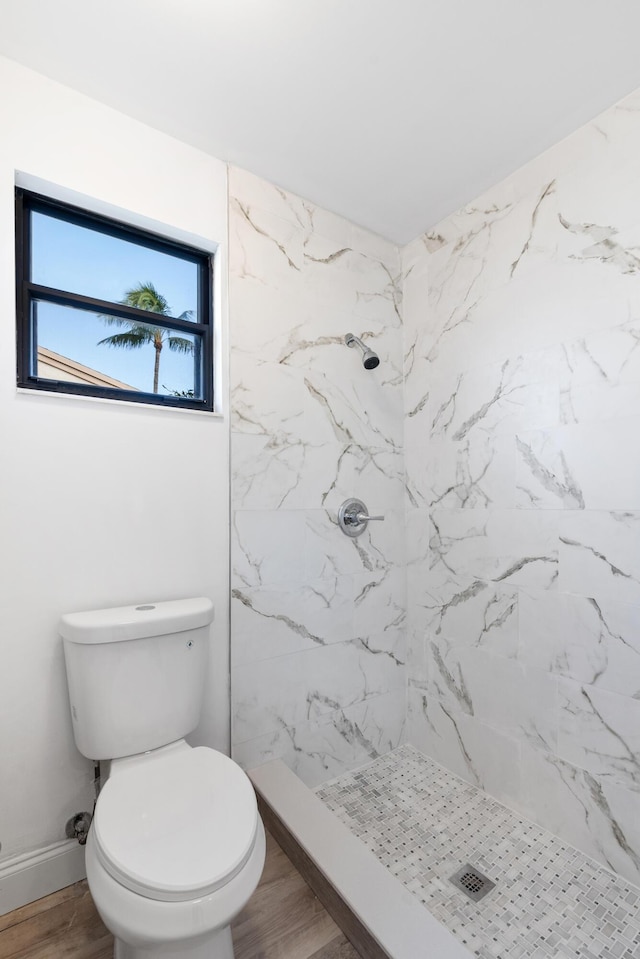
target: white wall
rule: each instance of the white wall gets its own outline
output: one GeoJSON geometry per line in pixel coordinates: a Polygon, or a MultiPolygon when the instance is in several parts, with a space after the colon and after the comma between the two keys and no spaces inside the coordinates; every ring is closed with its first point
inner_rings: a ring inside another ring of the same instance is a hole
{"type": "MultiPolygon", "coordinates": [[[[64,611],[204,594],[215,602],[210,690],[203,722],[195,738],[226,750],[228,746],[228,423],[226,417],[55,396],[17,394],[15,380],[14,183],[17,171],[88,197],[94,207],[125,218],[210,247],[221,241],[217,288],[218,306],[226,307],[226,167],[218,161],[6,60],[0,60],[0,589],[0,859],[62,839],[65,819],[78,810],[92,807],[91,766],[75,750],[69,720],[61,644],[56,633],[57,618],[64,611]]],[[[227,377],[223,368],[220,394],[226,407],[227,377]]]]}

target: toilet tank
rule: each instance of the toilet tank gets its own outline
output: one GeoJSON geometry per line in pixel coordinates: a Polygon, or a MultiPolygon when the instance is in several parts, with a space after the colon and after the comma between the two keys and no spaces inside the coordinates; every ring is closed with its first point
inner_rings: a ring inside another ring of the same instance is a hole
{"type": "Polygon", "coordinates": [[[59,630],[63,641],[75,743],[82,754],[94,760],[119,758],[151,750],[183,738],[197,726],[203,701],[209,640],[209,626],[213,618],[213,604],[205,597],[68,614],[62,617],[59,630]]]}

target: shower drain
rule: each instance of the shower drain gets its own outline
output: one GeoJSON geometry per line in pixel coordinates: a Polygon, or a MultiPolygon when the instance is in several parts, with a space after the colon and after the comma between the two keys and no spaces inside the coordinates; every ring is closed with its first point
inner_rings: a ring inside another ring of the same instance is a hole
{"type": "Polygon", "coordinates": [[[474,867],[467,863],[453,875],[450,880],[454,885],[474,901],[479,901],[495,887],[495,883],[490,880],[474,867]]]}

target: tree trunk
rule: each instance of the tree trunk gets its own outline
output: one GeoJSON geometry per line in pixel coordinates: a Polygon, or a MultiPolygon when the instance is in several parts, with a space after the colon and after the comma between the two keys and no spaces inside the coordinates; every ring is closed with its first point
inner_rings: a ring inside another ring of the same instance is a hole
{"type": "Polygon", "coordinates": [[[156,340],[155,344],[155,356],[154,373],[153,392],[158,393],[159,370],[160,360],[160,353],[162,349],[162,342],[157,342],[156,340]]]}

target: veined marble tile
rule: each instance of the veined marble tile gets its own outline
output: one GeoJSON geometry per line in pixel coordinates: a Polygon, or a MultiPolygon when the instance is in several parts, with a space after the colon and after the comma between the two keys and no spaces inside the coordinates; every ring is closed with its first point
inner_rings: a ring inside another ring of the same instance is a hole
{"type": "Polygon", "coordinates": [[[414,607],[409,607],[405,631],[406,653],[406,674],[411,681],[425,687],[428,679],[427,640],[428,634],[426,629],[421,627],[418,619],[414,615],[414,607]]]}
{"type": "Polygon", "coordinates": [[[276,359],[277,364],[301,370],[311,382],[323,382],[323,376],[329,385],[333,380],[344,387],[353,380],[352,388],[364,401],[363,411],[374,410],[380,405],[383,409],[394,403],[401,402],[403,354],[400,331],[393,328],[386,317],[377,322],[351,314],[325,310],[316,313],[316,305],[303,327],[292,326],[286,339],[282,340],[276,359]],[[378,354],[381,364],[372,370],[364,370],[360,350],[346,346],[345,337],[347,332],[353,333],[378,354]]]}
{"type": "MultiPolygon", "coordinates": [[[[399,371],[402,363],[401,322],[401,287],[395,255],[390,264],[370,257],[351,247],[315,234],[306,235],[288,222],[234,200],[231,209],[232,239],[231,279],[232,301],[231,319],[232,359],[245,355],[259,360],[308,368],[327,369],[327,357],[336,345],[345,351],[344,334],[352,330],[387,359],[387,365],[399,371]]],[[[378,379],[385,372],[379,368],[378,379]]]]}
{"type": "Polygon", "coordinates": [[[337,509],[345,499],[354,495],[365,502],[372,515],[377,515],[386,510],[403,510],[405,492],[404,471],[404,462],[401,450],[371,446],[361,447],[350,445],[340,451],[334,461],[330,484],[323,488],[319,501],[321,506],[333,510],[337,509]]]}
{"type": "Polygon", "coordinates": [[[402,397],[398,384],[388,382],[384,387],[377,375],[379,369],[383,377],[385,372],[382,365],[372,371],[363,370],[360,357],[344,346],[345,353],[352,355],[340,356],[343,361],[349,360],[349,368],[342,377],[336,368],[320,371],[309,370],[305,378],[305,385],[312,399],[324,413],[337,441],[343,443],[353,442],[363,446],[398,449],[402,447],[402,397]]]}
{"type": "Polygon", "coordinates": [[[404,687],[404,665],[394,648],[390,648],[389,637],[383,635],[378,646],[376,636],[370,637],[366,646],[360,639],[323,646],[236,667],[232,675],[234,714],[234,742],[239,743],[255,738],[263,734],[317,719],[365,700],[404,687]]]}
{"type": "MultiPolygon", "coordinates": [[[[572,339],[620,325],[629,318],[630,302],[633,309],[640,294],[629,281],[634,278],[613,272],[603,274],[604,267],[595,259],[584,260],[567,257],[563,259],[523,260],[508,283],[500,285],[475,303],[472,310],[460,317],[454,316],[443,331],[438,332],[437,318],[433,321],[430,345],[423,336],[423,354],[428,365],[423,368],[423,375],[427,377],[429,368],[437,368],[441,374],[463,372],[471,368],[502,361],[507,357],[534,352],[572,339]]],[[[549,241],[553,249],[556,240],[553,236],[549,241]]]]}
{"type": "Polygon", "coordinates": [[[313,508],[324,505],[338,478],[339,463],[348,449],[356,459],[361,457],[357,447],[341,447],[334,443],[317,445],[310,442],[286,443],[280,444],[277,437],[231,433],[232,482],[231,493],[233,508],[239,510],[268,510],[313,508]]]}
{"type": "Polygon", "coordinates": [[[381,347],[373,342],[381,357],[381,365],[373,371],[364,371],[359,353],[346,347],[343,334],[338,337],[315,337],[303,343],[290,344],[293,351],[303,350],[307,366],[291,368],[287,363],[266,361],[263,357],[245,357],[238,355],[232,363],[233,431],[270,436],[274,443],[307,443],[313,446],[328,442],[383,448],[400,448],[402,441],[402,398],[400,384],[400,358],[396,367],[391,366],[381,347]]]}
{"type": "Polygon", "coordinates": [[[413,416],[423,405],[423,395],[429,391],[430,377],[435,368],[429,359],[429,351],[433,337],[430,324],[430,313],[428,296],[430,273],[426,265],[420,270],[416,267],[405,283],[403,302],[403,339],[405,407],[408,416],[413,416]]]}
{"type": "MultiPolygon", "coordinates": [[[[627,149],[625,157],[624,152],[614,156],[615,150],[603,151],[600,156],[602,162],[586,164],[579,171],[575,169],[563,173],[553,173],[549,181],[520,199],[511,209],[519,211],[527,207],[531,209],[531,218],[521,251],[513,261],[510,276],[514,275],[524,259],[553,256],[586,259],[596,255],[604,264],[611,265],[619,260],[615,237],[636,223],[640,198],[637,175],[631,164],[627,149]],[[609,241],[601,250],[596,247],[605,240],[609,241]],[[564,235],[558,231],[558,226],[566,231],[564,235]]],[[[499,247],[499,241],[493,243],[495,257],[499,247]]],[[[499,186],[493,196],[502,198],[499,186]]],[[[628,264],[626,258],[619,263],[626,268],[628,264]]],[[[485,218],[485,222],[493,223],[490,215],[485,218]]]]}
{"type": "Polygon", "coordinates": [[[640,381],[640,320],[637,316],[628,318],[626,322],[605,332],[588,335],[562,344],[561,389],[565,391],[588,385],[592,387],[603,385],[615,386],[624,383],[632,383],[640,381]]]}
{"type": "Polygon", "coordinates": [[[385,521],[370,524],[368,529],[356,539],[344,535],[338,526],[337,511],[315,510],[282,510],[236,510],[233,517],[232,540],[232,586],[237,587],[282,586],[294,588],[320,579],[329,580],[341,575],[401,568],[404,562],[404,545],[400,517],[404,514],[387,511],[385,521]]]}
{"type": "Polygon", "coordinates": [[[329,443],[317,446],[306,442],[279,445],[276,438],[232,433],[232,502],[236,509],[328,508],[335,512],[345,499],[354,495],[364,500],[374,514],[389,508],[402,509],[405,491],[402,455],[398,450],[329,443]]]}
{"type": "Polygon", "coordinates": [[[252,757],[283,755],[297,764],[308,742],[310,751],[302,766],[310,776],[326,775],[321,754],[325,749],[333,772],[398,741],[405,661],[403,563],[404,470],[402,460],[402,278],[398,248],[340,218],[247,173],[230,170],[230,293],[232,426],[233,578],[232,651],[233,655],[234,737],[252,757]],[[337,525],[337,508],[349,495],[363,499],[371,513],[387,516],[356,540],[345,537],[337,525]],[[346,347],[344,336],[355,332],[380,355],[380,366],[373,372],[364,371],[359,353],[346,347]]]}
{"type": "Polygon", "coordinates": [[[434,226],[422,237],[425,248],[432,254],[451,244],[455,244],[455,251],[466,249],[470,242],[474,240],[487,224],[496,222],[508,215],[513,206],[513,191],[499,185],[490,192],[456,211],[434,226]]]}
{"type": "Polygon", "coordinates": [[[414,271],[423,269],[428,259],[428,255],[431,251],[430,247],[429,234],[422,234],[400,249],[400,260],[403,277],[405,278],[405,289],[407,278],[413,275],[414,271]]]}
{"type": "Polygon", "coordinates": [[[404,514],[386,509],[384,521],[371,522],[363,533],[355,538],[347,537],[339,528],[336,511],[314,510],[306,511],[307,521],[307,568],[313,571],[316,577],[324,577],[328,575],[378,571],[382,572],[394,568],[401,568],[404,563],[404,550],[403,531],[399,521],[404,514]]]}
{"type": "Polygon", "coordinates": [[[254,358],[262,362],[278,363],[281,357],[291,352],[292,347],[303,345],[311,339],[314,347],[330,347],[338,343],[337,334],[323,334],[319,331],[310,337],[306,335],[303,319],[306,301],[306,294],[302,277],[297,275],[291,281],[281,275],[287,267],[270,263],[264,277],[250,274],[248,265],[242,274],[230,274],[230,313],[231,369],[233,377],[236,362],[242,357],[254,358]],[[328,341],[321,339],[323,335],[329,337],[328,341]]]}
{"type": "Polygon", "coordinates": [[[428,400],[416,411],[410,408],[406,428],[407,442],[427,437],[447,437],[459,443],[473,433],[487,434],[514,433],[524,429],[559,425],[559,405],[558,367],[560,354],[556,348],[524,356],[506,359],[502,362],[440,378],[430,376],[428,400]]]}
{"type": "Polygon", "coordinates": [[[609,841],[612,850],[609,857],[614,863],[614,870],[639,885],[640,878],[640,819],[638,812],[640,801],[640,791],[636,787],[629,789],[617,783],[590,778],[589,780],[594,801],[606,816],[608,826],[615,844],[609,841]]]}
{"type": "Polygon", "coordinates": [[[532,668],[525,669],[514,660],[495,656],[482,648],[454,645],[441,638],[432,637],[428,643],[428,687],[448,709],[464,713],[516,739],[524,739],[538,747],[555,751],[557,743],[557,686],[555,678],[548,673],[532,668]]]}
{"type": "Polygon", "coordinates": [[[298,229],[304,229],[310,232],[312,225],[310,217],[313,211],[313,204],[235,165],[229,165],[229,193],[232,198],[242,197],[244,203],[254,208],[258,208],[288,221],[298,229]]]}
{"type": "Polygon", "coordinates": [[[317,561],[309,563],[312,558],[307,555],[305,548],[308,534],[306,513],[302,511],[284,510],[263,510],[243,511],[237,510],[232,517],[231,542],[232,568],[232,586],[237,588],[272,586],[294,587],[318,578],[317,561]]]}
{"type": "MultiPolygon", "coordinates": [[[[516,590],[501,587],[477,579],[464,585],[452,580],[438,588],[437,593],[427,588],[420,591],[416,589],[415,609],[411,622],[422,622],[423,628],[457,646],[476,647],[491,651],[496,655],[511,658],[516,657],[518,646],[518,608],[519,598],[516,590]]],[[[410,579],[415,580],[415,571],[409,571],[410,579]]]]}
{"type": "Polygon", "coordinates": [[[432,534],[431,516],[433,512],[426,508],[413,508],[406,511],[406,528],[405,532],[406,552],[405,557],[408,566],[416,565],[422,567],[429,558],[430,541],[432,534]]]}
{"type": "Polygon", "coordinates": [[[389,241],[360,227],[341,217],[238,167],[230,166],[229,171],[229,191],[232,198],[240,198],[250,207],[260,209],[288,221],[310,239],[319,236],[353,248],[363,254],[380,261],[399,264],[399,252],[396,246],[389,241]]]}
{"type": "Polygon", "coordinates": [[[346,248],[337,249],[331,243],[325,256],[307,254],[304,238],[287,223],[257,211],[246,210],[240,203],[233,221],[231,283],[232,376],[238,362],[259,364],[267,362],[318,372],[335,371],[337,381],[356,370],[357,356],[344,345],[345,332],[355,332],[381,355],[381,364],[377,371],[360,378],[364,381],[400,385],[402,350],[400,322],[400,295],[397,278],[387,265],[346,248]],[[351,260],[351,270],[339,265],[342,259],[351,260]]]}
{"type": "Polygon", "coordinates": [[[546,185],[540,196],[531,194],[515,205],[512,191],[498,186],[484,202],[470,204],[449,218],[449,225],[457,218],[460,227],[455,243],[439,247],[434,253],[433,289],[436,293],[435,304],[441,317],[451,318],[450,307],[458,300],[457,311],[472,311],[477,302],[488,295],[491,290],[508,282],[513,272],[513,264],[531,237],[534,213],[539,215],[541,205],[547,201],[553,186],[546,185]]]}
{"type": "Polygon", "coordinates": [[[558,753],[561,758],[596,775],[602,780],[607,780],[637,789],[640,796],[640,701],[617,695],[601,689],[575,683],[562,678],[559,682],[559,726],[558,753]]]}
{"type": "Polygon", "coordinates": [[[484,508],[489,506],[507,508],[515,506],[515,457],[513,436],[468,436],[460,443],[440,439],[414,443],[406,447],[407,494],[410,506],[484,508]]]}
{"type": "Polygon", "coordinates": [[[640,210],[640,183],[634,170],[625,183],[624,171],[616,169],[598,179],[592,172],[582,179],[575,176],[558,183],[558,202],[557,221],[563,232],[557,234],[556,256],[581,263],[585,268],[594,264],[600,273],[603,285],[614,295],[627,294],[629,307],[636,311],[640,303],[638,293],[632,281],[633,276],[640,268],[640,259],[636,253],[639,239],[637,215],[640,210]]]}
{"type": "Polygon", "coordinates": [[[297,652],[301,650],[348,640],[354,636],[354,578],[347,576],[335,576],[335,578],[288,586],[245,587],[235,586],[231,593],[231,615],[233,636],[232,653],[232,667],[236,668],[248,663],[297,652]]]}
{"type": "MultiPolygon", "coordinates": [[[[428,336],[429,324],[429,313],[428,308],[430,284],[429,258],[424,249],[421,238],[414,242],[417,248],[405,258],[403,250],[403,319],[405,390],[408,394],[413,386],[419,389],[422,385],[422,377],[414,375],[414,365],[426,351],[422,349],[423,337],[428,336]]],[[[412,408],[412,402],[407,400],[407,409],[412,408]]]]}
{"type": "Polygon", "coordinates": [[[429,545],[430,553],[427,583],[436,589],[441,582],[446,586],[453,577],[458,583],[470,582],[476,579],[487,580],[510,587],[526,585],[555,588],[558,570],[558,531],[559,515],[554,512],[528,512],[516,510],[436,509],[431,512],[429,545]]]}
{"type": "Polygon", "coordinates": [[[553,431],[522,433],[516,439],[518,456],[517,475],[518,506],[540,509],[546,508],[640,510],[640,485],[637,480],[640,473],[640,446],[628,440],[640,430],[640,415],[629,415],[610,421],[561,427],[553,431]]]}
{"type": "Polygon", "coordinates": [[[438,616],[436,629],[439,635],[455,646],[467,646],[489,651],[498,657],[515,658],[518,645],[519,595],[517,590],[475,580],[471,587],[454,594],[459,603],[450,601],[445,610],[438,616]]]}
{"type": "Polygon", "coordinates": [[[272,362],[264,362],[260,357],[246,357],[241,354],[233,358],[231,376],[231,424],[233,432],[265,436],[277,447],[304,443],[313,447],[336,441],[336,429],[305,383],[306,374],[303,370],[295,369],[272,362]]]}
{"type": "Polygon", "coordinates": [[[602,188],[602,181],[612,177],[620,167],[620,162],[628,164],[638,138],[638,123],[633,98],[637,94],[633,93],[550,148],[510,176],[508,180],[513,182],[517,195],[527,192],[534,186],[547,180],[550,176],[564,179],[579,178],[582,170],[596,171],[602,188]]]}
{"type": "Polygon", "coordinates": [[[300,273],[303,265],[305,235],[299,224],[288,218],[260,206],[255,205],[243,198],[232,197],[230,201],[230,221],[235,241],[230,248],[230,271],[234,277],[253,276],[260,279],[260,273],[254,273],[248,266],[259,265],[264,277],[268,276],[269,267],[279,268],[286,264],[287,268],[300,273]],[[260,256],[256,255],[256,250],[260,250],[260,256]]]}
{"type": "Polygon", "coordinates": [[[410,681],[408,688],[408,712],[406,738],[410,742],[468,782],[480,787],[492,795],[508,799],[516,797],[520,791],[520,743],[503,733],[478,721],[465,713],[453,710],[441,703],[422,686],[410,681]]]}
{"type": "Polygon", "coordinates": [[[558,587],[559,591],[597,597],[640,606],[640,512],[602,511],[567,511],[560,516],[559,572],[558,587]]]}
{"type": "Polygon", "coordinates": [[[603,781],[598,777],[557,757],[522,743],[521,796],[513,802],[516,809],[632,882],[640,885],[640,844],[638,840],[638,805],[640,794],[610,781],[603,781]]]}
{"type": "Polygon", "coordinates": [[[406,670],[406,637],[403,623],[397,626],[388,625],[375,631],[366,632],[362,631],[355,633],[354,638],[349,641],[355,648],[373,656],[379,657],[384,661],[388,659],[397,666],[401,673],[400,681],[396,682],[397,676],[393,680],[391,688],[399,684],[404,686],[406,670]]]}
{"type": "Polygon", "coordinates": [[[444,638],[453,645],[472,646],[492,651],[497,656],[516,657],[518,648],[518,592],[515,588],[504,587],[478,579],[470,581],[461,582],[453,578],[441,583],[437,589],[425,585],[423,572],[416,566],[407,569],[408,587],[408,625],[424,637],[428,633],[444,638]]]}
{"type": "MultiPolygon", "coordinates": [[[[558,184],[558,206],[555,227],[562,227],[555,235],[556,243],[554,252],[556,257],[568,260],[575,260],[588,266],[591,260],[598,266],[604,283],[613,290],[616,283],[620,290],[629,290],[630,301],[635,307],[639,301],[629,281],[630,277],[640,266],[640,261],[634,251],[638,238],[634,230],[629,230],[625,222],[629,211],[624,212],[619,222],[621,194],[612,202],[611,183],[601,183],[594,204],[594,194],[589,192],[588,177],[582,197],[572,203],[568,194],[576,188],[577,182],[574,176],[570,182],[565,181],[558,184]]],[[[626,187],[626,204],[632,208],[640,197],[637,178],[626,187]]]]}
{"type": "Polygon", "coordinates": [[[571,469],[563,441],[565,437],[561,430],[525,433],[516,437],[517,466],[516,471],[516,505],[522,508],[539,509],[557,509],[562,508],[585,509],[585,498],[580,482],[571,469]]]}
{"type": "Polygon", "coordinates": [[[560,412],[561,422],[565,424],[581,424],[615,420],[621,417],[628,417],[628,413],[640,411],[640,381],[634,382],[611,383],[603,381],[589,385],[577,386],[560,392],[560,412]]]}
{"type": "Polygon", "coordinates": [[[610,600],[557,592],[520,590],[519,599],[519,632],[520,638],[519,657],[524,664],[547,670],[586,685],[593,685],[614,693],[640,700],[640,606],[617,603],[610,600]]]}
{"type": "Polygon", "coordinates": [[[245,742],[234,744],[233,757],[244,769],[250,769],[279,757],[309,786],[315,786],[347,769],[357,766],[391,750],[402,742],[405,723],[406,697],[403,689],[378,696],[373,696],[362,702],[336,711],[328,716],[312,722],[304,722],[292,727],[283,727],[245,742]]]}
{"type": "Polygon", "coordinates": [[[364,317],[367,323],[386,323],[399,329],[401,323],[401,287],[398,263],[393,261],[389,265],[358,250],[314,233],[304,243],[305,282],[315,311],[321,315],[324,310],[329,317],[333,313],[364,317]]]}
{"type": "Polygon", "coordinates": [[[566,424],[599,421],[636,414],[640,411],[640,321],[636,316],[628,319],[624,324],[602,333],[594,334],[563,344],[563,361],[561,365],[560,396],[561,421],[566,424]]]}
{"type": "Polygon", "coordinates": [[[415,241],[403,252],[405,341],[405,439],[408,521],[407,577],[410,732],[423,737],[428,752],[469,779],[470,728],[486,743],[501,734],[508,744],[493,744],[519,766],[511,781],[495,777],[498,798],[510,787],[522,810],[635,882],[640,875],[636,730],[640,664],[640,461],[634,440],[640,426],[640,181],[633,160],[640,143],[640,94],[596,120],[415,241]]]}
{"type": "MultiPolygon", "coordinates": [[[[361,253],[373,259],[379,260],[387,265],[394,276],[400,276],[402,271],[401,258],[401,250],[394,244],[385,238],[351,222],[350,245],[361,253]]],[[[327,233],[323,228],[323,223],[320,219],[318,232],[323,234],[327,233]]]]}
{"type": "Polygon", "coordinates": [[[374,570],[356,574],[352,578],[352,592],[353,635],[363,637],[388,631],[393,632],[403,628],[406,618],[406,574],[403,566],[374,570]]]}
{"type": "MultiPolygon", "coordinates": [[[[567,242],[574,244],[577,254],[587,258],[596,256],[609,268],[620,268],[625,272],[637,268],[639,262],[633,260],[633,248],[637,242],[634,232],[640,222],[640,183],[636,168],[633,164],[633,145],[629,143],[617,146],[611,141],[608,149],[601,152],[600,156],[559,177],[557,183],[561,224],[569,235],[567,242]]],[[[636,130],[635,143],[640,144],[636,130]]]]}

